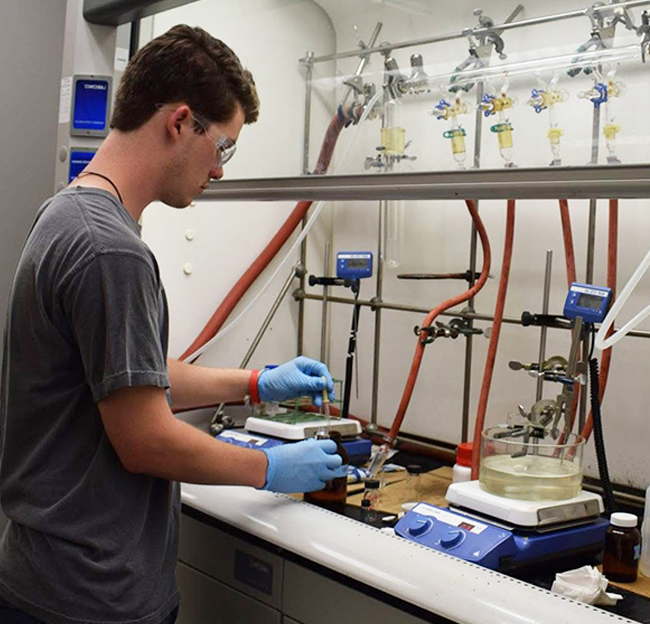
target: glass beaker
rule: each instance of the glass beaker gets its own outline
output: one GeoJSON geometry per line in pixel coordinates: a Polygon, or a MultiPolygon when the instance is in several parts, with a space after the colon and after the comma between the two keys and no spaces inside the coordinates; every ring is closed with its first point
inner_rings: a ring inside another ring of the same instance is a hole
{"type": "Polygon", "coordinates": [[[479,479],[481,488],[493,494],[513,499],[540,501],[550,501],[570,499],[580,495],[583,475],[582,462],[585,441],[581,436],[571,433],[566,440],[553,440],[550,434],[541,439],[530,437],[527,443],[522,436],[513,435],[517,431],[504,426],[498,426],[483,431],[481,441],[481,455],[479,479]]]}

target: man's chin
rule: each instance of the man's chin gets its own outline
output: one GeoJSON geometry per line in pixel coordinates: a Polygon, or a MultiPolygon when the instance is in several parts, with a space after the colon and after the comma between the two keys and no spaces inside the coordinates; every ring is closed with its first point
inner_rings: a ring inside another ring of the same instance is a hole
{"type": "Polygon", "coordinates": [[[172,208],[179,209],[184,209],[191,205],[194,199],[194,198],[187,199],[187,198],[167,198],[161,200],[164,204],[172,208]]]}

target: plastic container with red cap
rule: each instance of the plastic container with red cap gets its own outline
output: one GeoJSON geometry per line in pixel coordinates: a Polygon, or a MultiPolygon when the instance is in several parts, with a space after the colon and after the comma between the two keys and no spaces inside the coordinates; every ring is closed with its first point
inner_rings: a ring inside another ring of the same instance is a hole
{"type": "Polygon", "coordinates": [[[471,480],[471,468],[473,447],[473,443],[469,442],[459,443],[457,447],[456,463],[453,467],[452,474],[452,479],[453,483],[463,482],[471,480]]]}

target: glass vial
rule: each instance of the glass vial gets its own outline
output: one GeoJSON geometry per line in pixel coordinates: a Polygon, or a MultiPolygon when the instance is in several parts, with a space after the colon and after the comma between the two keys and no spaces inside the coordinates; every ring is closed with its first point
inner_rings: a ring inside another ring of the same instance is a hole
{"type": "Polygon", "coordinates": [[[398,268],[402,263],[402,256],[404,236],[404,224],[405,204],[403,200],[387,200],[386,205],[385,253],[384,260],[386,267],[391,269],[398,268]]]}
{"type": "MultiPolygon", "coordinates": [[[[347,491],[347,475],[333,479],[333,480],[326,483],[324,489],[313,492],[308,492],[304,494],[304,501],[308,502],[317,506],[339,513],[344,513],[346,503],[347,491]]],[[[329,434],[330,439],[334,440],[337,445],[337,452],[342,458],[345,467],[349,462],[347,453],[341,442],[341,433],[332,430],[329,434]]]]}
{"type": "Polygon", "coordinates": [[[375,479],[370,479],[365,482],[365,487],[363,497],[361,504],[361,521],[369,523],[373,523],[377,521],[378,516],[377,512],[380,492],[380,481],[375,479]]]}
{"type": "Polygon", "coordinates": [[[603,573],[610,581],[627,583],[635,581],[637,577],[641,545],[641,534],[637,528],[638,518],[632,514],[619,512],[611,514],[609,527],[606,533],[603,563],[603,573]]]}
{"type": "Polygon", "coordinates": [[[411,464],[406,467],[407,471],[406,492],[407,497],[406,502],[419,502],[421,499],[421,478],[422,466],[415,464],[411,464]]]}

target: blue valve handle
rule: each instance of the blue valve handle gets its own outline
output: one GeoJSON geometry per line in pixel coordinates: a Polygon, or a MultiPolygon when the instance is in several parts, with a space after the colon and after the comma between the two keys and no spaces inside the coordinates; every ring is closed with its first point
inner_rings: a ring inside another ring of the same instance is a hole
{"type": "Polygon", "coordinates": [[[602,83],[598,83],[593,86],[598,93],[598,95],[590,98],[591,101],[597,109],[600,105],[608,101],[608,88],[606,84],[602,83]]]}
{"type": "MultiPolygon", "coordinates": [[[[531,94],[531,98],[537,98],[541,95],[545,94],[545,91],[541,89],[539,90],[535,88],[533,88],[531,94]]],[[[540,113],[547,108],[547,107],[542,104],[534,104],[533,107],[536,113],[540,113]]]]}
{"type": "MultiPolygon", "coordinates": [[[[491,104],[494,99],[495,99],[493,95],[485,93],[480,101],[485,104],[491,104]]],[[[483,111],[485,117],[489,117],[490,115],[494,113],[494,111],[493,111],[489,109],[483,111]]]]}

